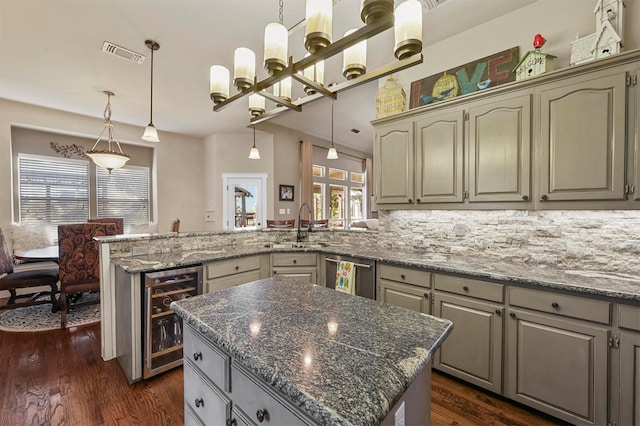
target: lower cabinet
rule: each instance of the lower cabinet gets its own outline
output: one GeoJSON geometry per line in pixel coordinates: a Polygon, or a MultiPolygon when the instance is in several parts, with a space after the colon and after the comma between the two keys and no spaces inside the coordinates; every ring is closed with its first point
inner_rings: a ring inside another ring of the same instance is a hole
{"type": "Polygon", "coordinates": [[[619,392],[614,392],[614,398],[618,401],[619,413],[618,425],[640,425],[640,306],[634,306],[618,304],[618,327],[622,330],[617,334],[618,339],[614,346],[618,346],[619,356],[619,365],[617,375],[619,385],[619,392]]]}
{"type": "Polygon", "coordinates": [[[205,265],[205,274],[206,278],[205,293],[211,292],[258,280],[268,276],[268,255],[255,255],[218,261],[205,265]]]}
{"type": "Polygon", "coordinates": [[[277,275],[291,277],[301,281],[318,284],[318,253],[293,252],[288,253],[271,253],[271,276],[277,275]]]}
{"type": "Polygon", "coordinates": [[[431,313],[431,292],[430,273],[424,270],[401,267],[378,263],[378,300],[382,302],[390,304],[426,314],[431,313]]]}
{"type": "Polygon", "coordinates": [[[510,304],[507,323],[506,380],[506,396],[512,399],[574,424],[595,425],[607,425],[608,404],[609,334],[608,324],[611,308],[608,302],[514,287],[510,289],[510,304]],[[607,322],[598,325],[598,320],[607,322]],[[513,306],[521,306],[524,310],[513,306]]]}

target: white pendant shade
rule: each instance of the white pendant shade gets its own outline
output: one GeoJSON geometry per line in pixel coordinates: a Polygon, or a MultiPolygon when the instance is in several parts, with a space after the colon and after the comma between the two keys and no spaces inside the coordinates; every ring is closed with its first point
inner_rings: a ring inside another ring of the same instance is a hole
{"type": "Polygon", "coordinates": [[[331,43],[332,35],[332,13],[333,5],[332,0],[306,0],[306,13],[305,26],[306,30],[305,39],[305,47],[310,53],[314,53],[321,48],[325,47],[331,43]]]}
{"type": "Polygon", "coordinates": [[[104,168],[110,171],[113,169],[117,169],[122,167],[126,164],[129,159],[129,157],[125,155],[114,152],[103,152],[95,151],[90,153],[88,151],[87,154],[97,166],[104,168]]]}
{"type": "Polygon", "coordinates": [[[395,21],[394,25],[395,43],[394,54],[399,60],[413,55],[422,51],[422,4],[417,0],[406,0],[395,9],[395,21]]]}
{"type": "Polygon", "coordinates": [[[242,90],[252,85],[254,81],[255,73],[255,53],[247,48],[241,47],[236,49],[235,48],[234,59],[234,83],[238,90],[242,90]]]}
{"type": "Polygon", "coordinates": [[[150,123],[145,129],[142,138],[144,141],[151,142],[159,142],[159,139],[157,130],[154,126],[154,125],[150,123]]]}
{"type": "Polygon", "coordinates": [[[114,126],[111,120],[111,107],[110,100],[111,96],[115,96],[113,92],[108,91],[104,91],[108,98],[107,104],[104,111],[104,126],[102,132],[91,149],[85,152],[97,166],[107,169],[110,174],[112,169],[117,169],[123,167],[130,158],[130,156],[124,153],[115,135],[114,126]],[[106,133],[107,138],[105,142],[107,149],[96,149],[106,133]],[[114,151],[113,147],[117,147],[118,151],[114,151]]]}
{"type": "Polygon", "coordinates": [[[264,46],[264,67],[271,75],[278,71],[284,69],[287,63],[288,41],[288,29],[281,24],[277,23],[270,23],[265,27],[264,46]]]}
{"type": "Polygon", "coordinates": [[[338,156],[337,151],[335,147],[331,147],[328,151],[327,157],[325,158],[330,159],[338,159],[338,156]]]}
{"type": "Polygon", "coordinates": [[[257,116],[265,112],[266,103],[264,97],[255,93],[249,96],[249,110],[252,116],[257,116]]]}
{"type": "Polygon", "coordinates": [[[229,80],[230,76],[229,71],[225,66],[215,65],[210,67],[210,95],[212,100],[216,103],[225,100],[229,97],[229,80]]]}
{"type": "MultiPolygon", "coordinates": [[[[343,74],[348,80],[359,76],[366,72],[366,57],[367,45],[366,40],[364,40],[344,50],[343,55],[343,74]]],[[[349,35],[356,31],[356,28],[346,31],[345,36],[349,35]]]]}
{"type": "Polygon", "coordinates": [[[257,160],[261,159],[258,148],[254,146],[254,147],[251,148],[248,159],[257,160]]]}

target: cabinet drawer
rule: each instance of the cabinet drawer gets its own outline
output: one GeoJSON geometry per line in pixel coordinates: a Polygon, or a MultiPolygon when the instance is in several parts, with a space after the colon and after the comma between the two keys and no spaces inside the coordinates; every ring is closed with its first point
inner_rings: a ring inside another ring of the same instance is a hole
{"type": "Polygon", "coordinates": [[[509,301],[510,305],[556,314],[569,317],[591,321],[603,324],[610,324],[611,313],[611,303],[603,301],[589,299],[581,297],[515,287],[509,287],[509,301]]]}
{"type": "Polygon", "coordinates": [[[381,278],[404,283],[411,284],[427,288],[431,288],[430,278],[431,274],[427,271],[398,266],[394,266],[385,264],[380,264],[378,271],[381,278]]]}
{"type": "Polygon", "coordinates": [[[618,323],[619,327],[633,330],[640,331],[640,306],[633,306],[629,305],[619,304],[618,307],[618,323]]]}
{"type": "Polygon", "coordinates": [[[291,410],[296,408],[290,408],[286,406],[287,402],[281,397],[267,389],[265,384],[259,383],[258,379],[250,377],[250,374],[240,370],[237,365],[232,365],[231,373],[233,386],[231,396],[233,399],[234,407],[239,407],[245,413],[250,413],[251,419],[255,424],[278,425],[292,425],[305,424],[309,423],[302,415],[298,416],[291,410]],[[263,421],[260,421],[257,417],[257,411],[262,410],[265,414],[263,421]]]}
{"type": "Polygon", "coordinates": [[[501,284],[453,276],[436,274],[434,277],[434,285],[435,289],[466,296],[502,303],[504,299],[504,286],[501,284]]]}
{"type": "Polygon", "coordinates": [[[260,256],[251,256],[249,257],[245,257],[216,262],[208,264],[206,269],[207,273],[207,279],[211,279],[233,274],[259,269],[260,269],[260,256]]]}
{"type": "Polygon", "coordinates": [[[261,270],[255,270],[246,272],[235,274],[228,276],[218,278],[207,281],[206,286],[207,286],[206,291],[208,293],[216,291],[254,281],[261,279],[261,270]]]}
{"type": "Polygon", "coordinates": [[[272,266],[317,266],[317,254],[313,253],[276,253],[271,255],[272,266]]]}
{"type": "Polygon", "coordinates": [[[198,338],[198,334],[188,326],[185,329],[183,344],[183,351],[184,357],[208,376],[211,381],[215,383],[225,391],[229,392],[229,373],[230,357],[208,343],[204,340],[198,338]]]}
{"type": "Polygon", "coordinates": [[[230,399],[214,386],[208,382],[202,374],[189,362],[185,362],[183,367],[184,375],[184,402],[197,416],[200,420],[204,420],[209,424],[225,424],[231,409],[231,403],[230,399]]]}

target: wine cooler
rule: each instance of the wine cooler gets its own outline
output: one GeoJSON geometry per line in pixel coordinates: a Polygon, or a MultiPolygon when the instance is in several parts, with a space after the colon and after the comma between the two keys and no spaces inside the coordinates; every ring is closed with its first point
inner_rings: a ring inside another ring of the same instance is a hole
{"type": "Polygon", "coordinates": [[[143,375],[145,379],[182,364],[183,348],[182,319],[169,308],[171,302],[194,296],[202,293],[203,283],[203,266],[197,266],[150,273],[145,274],[144,334],[144,368],[143,375]]]}

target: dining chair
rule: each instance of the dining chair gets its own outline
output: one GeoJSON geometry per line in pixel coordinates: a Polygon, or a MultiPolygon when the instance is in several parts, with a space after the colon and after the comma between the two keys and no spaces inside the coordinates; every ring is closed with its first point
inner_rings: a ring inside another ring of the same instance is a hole
{"type": "Polygon", "coordinates": [[[171,226],[171,232],[179,232],[180,224],[180,219],[177,218],[173,220],[171,226]]]}
{"type": "Polygon", "coordinates": [[[272,228],[285,229],[294,228],[295,226],[295,219],[287,219],[283,220],[267,220],[267,228],[272,228]]]}
{"type": "Polygon", "coordinates": [[[91,223],[114,223],[116,226],[116,235],[120,235],[124,234],[124,219],[122,218],[97,218],[95,219],[89,219],[88,222],[91,223]]]}
{"type": "Polygon", "coordinates": [[[310,221],[308,220],[302,219],[301,222],[301,227],[304,228],[308,228],[311,221],[311,226],[313,228],[327,228],[328,226],[328,219],[320,220],[314,220],[310,221]]]}
{"type": "Polygon", "coordinates": [[[112,223],[79,223],[81,224],[58,225],[59,265],[61,324],[61,328],[66,328],[66,316],[70,309],[91,304],[99,303],[99,298],[82,302],[82,293],[91,292],[98,292],[100,288],[99,247],[93,237],[112,235],[116,235],[116,225],[112,223]],[[70,295],[81,295],[72,305],[70,302],[70,295]]]}
{"type": "Polygon", "coordinates": [[[43,269],[35,269],[20,271],[14,271],[14,267],[13,258],[9,252],[2,229],[0,229],[0,290],[4,290],[8,291],[10,296],[6,304],[0,307],[0,310],[9,309],[26,306],[50,303],[52,304],[52,310],[55,311],[56,303],[55,297],[58,290],[57,284],[59,277],[59,272],[57,266],[43,269]],[[39,291],[35,291],[25,294],[18,294],[18,289],[42,287],[50,287],[49,299],[42,299],[38,297],[44,292],[39,291]],[[26,299],[20,303],[20,299],[26,299]]]}

